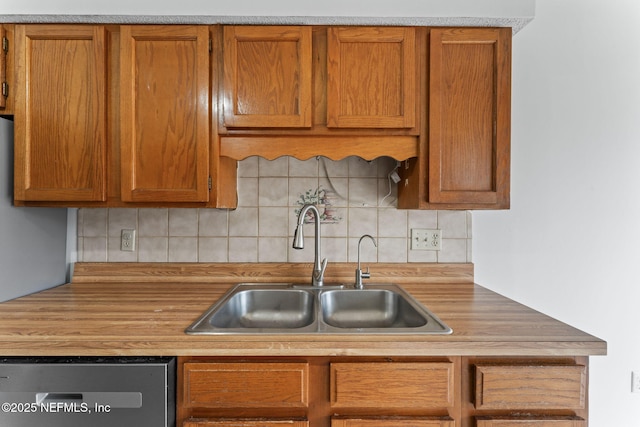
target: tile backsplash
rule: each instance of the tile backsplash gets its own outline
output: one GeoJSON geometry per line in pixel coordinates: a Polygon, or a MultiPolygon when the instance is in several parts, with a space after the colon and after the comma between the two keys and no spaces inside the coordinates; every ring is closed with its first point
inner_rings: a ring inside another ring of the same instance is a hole
{"type": "Polygon", "coordinates": [[[356,157],[335,161],[322,158],[314,158],[304,161],[284,156],[273,161],[252,157],[238,163],[238,208],[234,210],[182,208],[84,208],[78,210],[78,261],[91,262],[312,262],[314,257],[313,224],[305,225],[306,246],[303,250],[292,249],[292,240],[299,210],[305,201],[317,203],[322,214],[321,236],[322,255],[332,262],[356,262],[359,236],[370,233],[378,242],[377,248],[368,239],[362,242],[361,262],[425,262],[456,263],[471,262],[471,214],[466,211],[425,211],[396,209],[396,190],[389,177],[398,162],[384,157],[369,162],[356,157]],[[410,251],[411,228],[442,229],[442,249],[438,251],[410,251]],[[121,229],[136,229],[135,252],[120,251],[121,229]]]}

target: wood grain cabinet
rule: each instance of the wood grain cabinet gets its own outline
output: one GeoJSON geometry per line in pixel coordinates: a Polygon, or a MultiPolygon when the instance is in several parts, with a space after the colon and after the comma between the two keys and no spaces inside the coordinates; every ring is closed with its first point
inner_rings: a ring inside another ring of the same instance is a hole
{"type": "MultiPolygon", "coordinates": [[[[586,427],[587,409],[587,360],[583,358],[561,359],[516,359],[494,360],[488,359],[474,360],[468,365],[470,392],[468,403],[470,417],[476,420],[476,427],[586,427]]],[[[468,419],[464,426],[475,425],[468,419]]]]}
{"type": "Polygon", "coordinates": [[[504,209],[509,207],[510,175],[511,28],[430,28],[429,36],[427,104],[423,113],[428,119],[421,131],[421,154],[418,160],[409,163],[402,169],[404,181],[399,188],[399,206],[409,208],[455,209],[504,209]]]}
{"type": "Polygon", "coordinates": [[[457,363],[449,360],[399,361],[345,361],[322,358],[267,360],[244,360],[232,358],[225,361],[179,358],[181,377],[178,389],[178,422],[189,427],[222,426],[249,426],[372,427],[455,427],[454,418],[459,408],[457,363]]]}
{"type": "Polygon", "coordinates": [[[210,79],[209,32],[207,26],[121,26],[120,120],[121,132],[121,197],[124,202],[207,202],[209,195],[210,79]]]}
{"type": "Polygon", "coordinates": [[[225,26],[223,30],[224,50],[223,120],[226,127],[235,128],[310,128],[312,124],[312,28],[303,26],[225,26]]]}
{"type": "Polygon", "coordinates": [[[413,128],[416,122],[417,79],[416,70],[416,29],[409,27],[333,27],[328,29],[327,58],[327,126],[331,128],[413,128]]]}
{"type": "Polygon", "coordinates": [[[14,133],[15,146],[14,199],[20,201],[104,201],[106,197],[106,72],[106,34],[104,26],[78,25],[16,25],[15,30],[16,82],[15,122],[14,133]]]}

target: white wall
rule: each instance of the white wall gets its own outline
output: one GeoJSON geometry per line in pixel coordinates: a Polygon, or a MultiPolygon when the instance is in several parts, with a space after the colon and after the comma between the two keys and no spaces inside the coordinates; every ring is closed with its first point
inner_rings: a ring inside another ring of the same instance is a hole
{"type": "Polygon", "coordinates": [[[608,356],[591,358],[590,427],[636,427],[640,425],[640,394],[630,393],[631,370],[640,370],[640,280],[637,273],[640,255],[640,4],[637,0],[537,0],[535,19],[514,38],[512,149],[512,208],[507,212],[474,212],[473,255],[476,271],[476,281],[608,341],[608,356]]]}
{"type": "Polygon", "coordinates": [[[66,209],[16,208],[12,206],[13,184],[13,129],[12,122],[0,118],[0,302],[64,283],[66,276],[66,234],[67,216],[66,209]]]}

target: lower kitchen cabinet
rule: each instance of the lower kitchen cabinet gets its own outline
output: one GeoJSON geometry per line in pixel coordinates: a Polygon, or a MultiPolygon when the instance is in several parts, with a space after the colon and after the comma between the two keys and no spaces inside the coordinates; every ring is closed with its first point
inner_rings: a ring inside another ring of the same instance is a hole
{"type": "Polygon", "coordinates": [[[586,427],[588,416],[588,357],[364,357],[202,358],[180,357],[179,362],[177,424],[186,427],[228,426],[233,427],[269,427],[273,426],[310,427],[586,427]]]}

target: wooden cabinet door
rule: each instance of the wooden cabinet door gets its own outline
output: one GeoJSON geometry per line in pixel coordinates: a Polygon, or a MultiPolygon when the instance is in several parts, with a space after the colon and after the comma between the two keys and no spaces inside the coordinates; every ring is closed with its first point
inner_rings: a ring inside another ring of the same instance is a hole
{"type": "Polygon", "coordinates": [[[223,99],[224,123],[225,127],[270,128],[310,128],[312,123],[312,27],[278,26],[225,26],[224,31],[224,90],[223,99]]]}
{"type": "Polygon", "coordinates": [[[453,406],[456,392],[453,363],[446,362],[440,363],[431,362],[423,363],[366,363],[331,363],[330,370],[330,402],[333,410],[337,410],[349,408],[386,408],[391,409],[446,408],[453,406]]]}
{"type": "Polygon", "coordinates": [[[334,27],[328,29],[327,64],[327,126],[335,128],[411,128],[415,126],[417,86],[416,69],[416,39],[415,28],[391,27],[334,27]]]}
{"type": "Polygon", "coordinates": [[[210,97],[209,75],[210,71],[209,30],[207,26],[121,26],[121,72],[120,76],[121,92],[121,198],[127,202],[207,202],[209,195],[210,97]]]}
{"type": "Polygon", "coordinates": [[[357,419],[353,418],[337,419],[331,419],[331,427],[455,427],[455,421],[448,419],[407,418],[384,418],[375,418],[357,419]]]}
{"type": "Polygon", "coordinates": [[[14,140],[15,144],[15,166],[14,199],[21,201],[105,201],[106,193],[106,60],[105,30],[103,26],[73,25],[16,25],[15,30],[16,83],[14,140]]]}
{"type": "Polygon", "coordinates": [[[192,408],[307,408],[309,401],[308,380],[309,368],[307,363],[300,362],[284,363],[250,362],[228,363],[216,363],[212,362],[200,363],[189,362],[184,364],[183,384],[184,396],[184,406],[192,408]]]}
{"type": "Polygon", "coordinates": [[[510,102],[511,28],[476,29],[468,28],[430,29],[429,60],[429,114],[428,135],[429,168],[428,203],[474,204],[480,207],[495,208],[509,208],[510,138],[510,102]]]}

